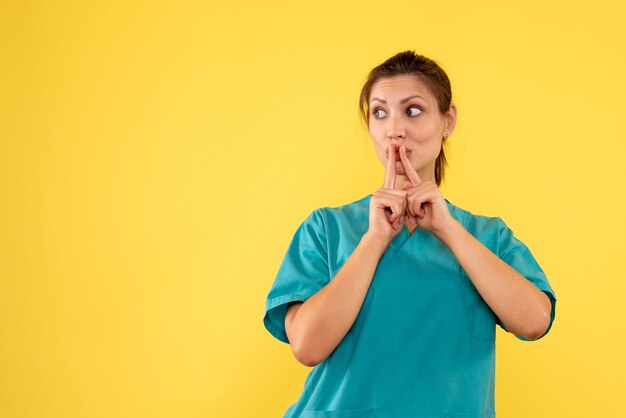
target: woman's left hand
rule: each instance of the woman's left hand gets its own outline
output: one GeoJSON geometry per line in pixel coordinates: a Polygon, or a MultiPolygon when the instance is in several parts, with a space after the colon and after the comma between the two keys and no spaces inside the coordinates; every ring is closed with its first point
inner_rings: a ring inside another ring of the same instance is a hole
{"type": "Polygon", "coordinates": [[[430,232],[437,237],[450,227],[454,220],[449,211],[445,200],[436,184],[430,181],[421,181],[420,177],[411,164],[406,154],[406,147],[402,145],[399,152],[402,165],[407,176],[411,182],[405,182],[403,189],[408,192],[406,211],[409,221],[430,232]]]}

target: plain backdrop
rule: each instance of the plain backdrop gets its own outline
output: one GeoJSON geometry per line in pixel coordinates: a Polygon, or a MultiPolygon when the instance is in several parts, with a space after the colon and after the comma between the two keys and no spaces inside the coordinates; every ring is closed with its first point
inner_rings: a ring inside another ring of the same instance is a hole
{"type": "Polygon", "coordinates": [[[227,2],[29,1],[3,4],[0,16],[0,193],[0,417],[22,418],[279,417],[299,396],[309,369],[295,360],[289,346],[271,337],[262,321],[267,294],[296,227],[314,208],[346,204],[373,192],[382,184],[384,170],[358,117],[357,98],[368,70],[397,52],[411,48],[439,62],[451,78],[459,119],[448,149],[449,168],[441,192],[454,204],[480,215],[500,216],[529,247],[558,295],[555,325],[546,338],[529,344],[497,329],[496,410],[500,417],[618,417],[624,414],[626,279],[624,272],[625,198],[626,9],[622,1],[430,1],[320,1],[310,2],[227,2]]]}

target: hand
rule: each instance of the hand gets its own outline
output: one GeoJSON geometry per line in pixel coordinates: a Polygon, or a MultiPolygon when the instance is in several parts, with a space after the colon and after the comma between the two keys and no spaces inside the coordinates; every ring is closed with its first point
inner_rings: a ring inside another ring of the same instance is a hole
{"type": "Polygon", "coordinates": [[[429,181],[421,181],[418,174],[411,165],[406,153],[406,149],[403,144],[400,148],[400,158],[406,174],[410,181],[404,183],[403,188],[407,193],[407,201],[406,206],[407,216],[410,222],[430,232],[437,237],[451,225],[454,220],[449,211],[446,202],[435,182],[429,181]]]}
{"type": "Polygon", "coordinates": [[[389,152],[389,156],[386,169],[384,185],[374,192],[370,201],[369,224],[368,234],[388,244],[400,233],[405,222],[407,198],[407,192],[403,190],[398,190],[394,188],[395,184],[396,170],[396,151],[394,145],[390,145],[389,152]]]}

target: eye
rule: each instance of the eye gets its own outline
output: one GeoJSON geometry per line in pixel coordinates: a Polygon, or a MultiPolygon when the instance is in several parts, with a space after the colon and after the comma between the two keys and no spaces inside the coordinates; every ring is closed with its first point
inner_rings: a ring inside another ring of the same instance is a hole
{"type": "Polygon", "coordinates": [[[422,111],[419,107],[415,106],[411,106],[406,110],[407,116],[415,116],[419,115],[422,111]]]}
{"type": "Polygon", "coordinates": [[[372,113],[373,115],[376,119],[380,119],[386,116],[386,112],[383,109],[379,108],[375,108],[372,113]]]}

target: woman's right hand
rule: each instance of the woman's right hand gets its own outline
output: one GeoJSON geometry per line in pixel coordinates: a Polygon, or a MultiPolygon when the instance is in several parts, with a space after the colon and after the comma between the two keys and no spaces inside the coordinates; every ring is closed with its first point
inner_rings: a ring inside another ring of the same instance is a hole
{"type": "Polygon", "coordinates": [[[367,233],[374,238],[384,242],[388,245],[402,230],[405,221],[405,217],[407,192],[404,190],[395,189],[396,167],[396,150],[393,144],[389,144],[389,156],[386,169],[384,185],[373,193],[370,201],[369,218],[369,227],[367,233]]]}

